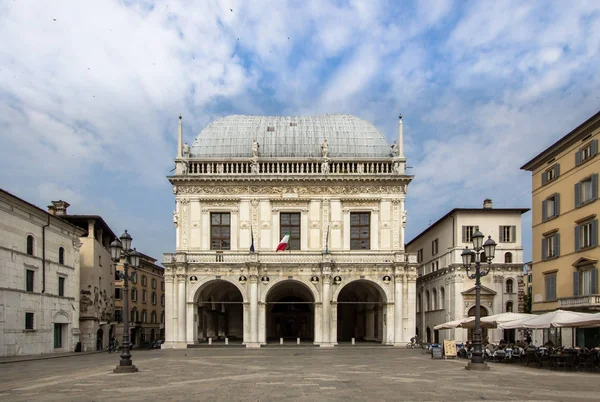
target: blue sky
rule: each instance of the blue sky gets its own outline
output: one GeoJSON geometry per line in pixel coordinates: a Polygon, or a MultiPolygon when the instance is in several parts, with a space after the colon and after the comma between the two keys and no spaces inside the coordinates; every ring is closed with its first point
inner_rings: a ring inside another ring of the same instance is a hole
{"type": "MultiPolygon", "coordinates": [[[[44,208],[50,200],[63,199],[71,203],[70,213],[101,214],[117,234],[128,228],[138,249],[162,261],[161,253],[174,250],[173,195],[166,177],[174,164],[178,114],[184,115],[185,139],[189,144],[209,121],[228,114],[305,115],[351,113],[373,122],[391,142],[395,138],[398,112],[404,115],[406,152],[415,179],[408,189],[408,241],[453,207],[480,207],[484,198],[492,198],[496,207],[530,207],[531,179],[518,167],[600,109],[600,1],[325,1],[119,1],[85,2],[0,0],[0,187],[44,208]]],[[[524,230],[525,257],[530,258],[530,229],[524,230]]],[[[523,216],[526,229],[531,223],[530,214],[523,216]]]]}

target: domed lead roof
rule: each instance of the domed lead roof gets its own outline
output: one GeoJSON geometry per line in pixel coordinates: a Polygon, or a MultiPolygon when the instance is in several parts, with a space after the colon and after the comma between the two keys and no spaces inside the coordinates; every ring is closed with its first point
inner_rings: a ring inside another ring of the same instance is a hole
{"type": "Polygon", "coordinates": [[[259,142],[259,157],[321,157],[321,145],[324,139],[328,140],[328,157],[391,157],[390,147],[385,138],[373,124],[352,115],[333,114],[322,116],[257,116],[233,115],[216,120],[203,129],[195,139],[190,152],[192,157],[215,157],[219,158],[236,157],[252,157],[252,144],[254,138],[259,142]]]}

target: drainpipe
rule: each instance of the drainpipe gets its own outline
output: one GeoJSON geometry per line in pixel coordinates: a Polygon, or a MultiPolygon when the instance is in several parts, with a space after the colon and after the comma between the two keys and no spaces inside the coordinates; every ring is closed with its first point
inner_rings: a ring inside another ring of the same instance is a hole
{"type": "Polygon", "coordinates": [[[46,274],[45,267],[46,261],[45,240],[45,232],[46,228],[50,226],[50,216],[48,213],[48,222],[47,224],[43,226],[42,237],[42,278],[43,280],[42,293],[45,293],[46,279],[46,274]]]}

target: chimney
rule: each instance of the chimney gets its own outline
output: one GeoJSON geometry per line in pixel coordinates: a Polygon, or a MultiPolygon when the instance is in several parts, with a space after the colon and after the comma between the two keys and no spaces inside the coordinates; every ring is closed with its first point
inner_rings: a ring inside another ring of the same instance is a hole
{"type": "Polygon", "coordinates": [[[49,211],[52,215],[61,216],[67,215],[67,208],[71,205],[67,202],[62,200],[57,200],[59,201],[51,201],[52,205],[48,207],[49,211]]]}
{"type": "Polygon", "coordinates": [[[491,199],[485,199],[483,202],[483,209],[492,209],[493,204],[491,199]]]}

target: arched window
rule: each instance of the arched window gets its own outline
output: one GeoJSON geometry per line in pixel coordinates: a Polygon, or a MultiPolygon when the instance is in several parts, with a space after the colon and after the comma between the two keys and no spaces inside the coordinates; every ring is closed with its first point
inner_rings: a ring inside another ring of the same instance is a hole
{"type": "Polygon", "coordinates": [[[513,303],[512,301],[508,301],[506,304],[506,312],[513,312],[513,303]]]}
{"type": "Polygon", "coordinates": [[[506,293],[513,293],[513,281],[512,279],[508,279],[506,282],[506,293]]]}
{"type": "Polygon", "coordinates": [[[422,307],[422,301],[421,294],[418,294],[417,297],[417,312],[420,312],[422,307]]]}
{"type": "Polygon", "coordinates": [[[504,256],[505,263],[512,263],[513,261],[512,257],[512,253],[510,252],[506,252],[504,256]]]}
{"type": "Polygon", "coordinates": [[[65,251],[63,247],[59,247],[58,254],[58,260],[59,264],[64,265],[65,263],[65,251]]]}
{"type": "Polygon", "coordinates": [[[34,238],[32,235],[28,235],[27,238],[27,242],[26,249],[27,254],[33,256],[34,254],[34,238]]]}
{"type": "Polygon", "coordinates": [[[440,290],[440,302],[439,304],[441,309],[445,309],[445,291],[444,287],[441,287],[440,290]]]}
{"type": "Polygon", "coordinates": [[[426,307],[425,311],[430,311],[430,292],[428,291],[426,291],[425,296],[426,307]]]}
{"type": "Polygon", "coordinates": [[[433,310],[437,310],[438,308],[437,291],[435,288],[432,291],[432,304],[433,310]]]}

